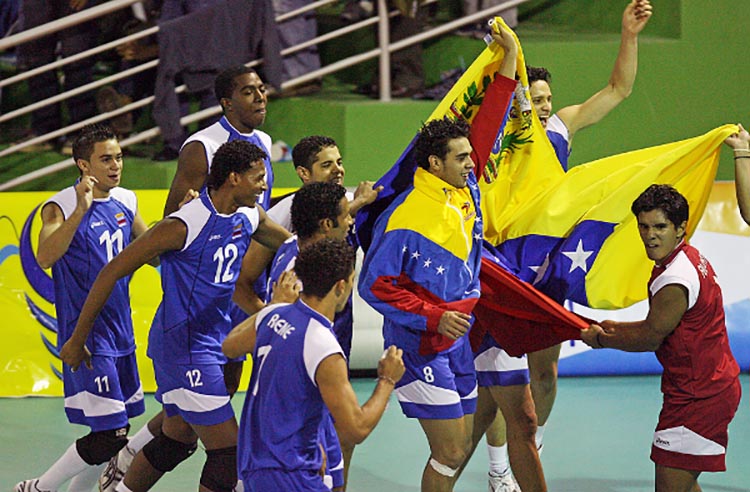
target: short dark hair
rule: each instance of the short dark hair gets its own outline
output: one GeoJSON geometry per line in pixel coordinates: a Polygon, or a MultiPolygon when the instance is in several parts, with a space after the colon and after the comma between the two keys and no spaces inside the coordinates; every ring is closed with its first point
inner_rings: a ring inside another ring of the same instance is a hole
{"type": "Polygon", "coordinates": [[[344,240],[337,240],[326,238],[315,242],[303,248],[299,253],[295,262],[294,270],[297,276],[301,280],[303,287],[303,293],[320,298],[325,297],[339,280],[347,280],[355,269],[355,250],[344,240]]]}
{"type": "Polygon", "coordinates": [[[220,103],[222,98],[231,98],[233,91],[237,88],[236,78],[241,75],[250,73],[254,74],[258,73],[255,70],[244,65],[238,65],[226,69],[218,74],[215,80],[214,88],[216,98],[220,103]]]}
{"type": "Polygon", "coordinates": [[[340,203],[345,196],[347,190],[337,183],[327,182],[308,183],[300,189],[294,195],[291,208],[291,215],[292,227],[300,238],[305,239],[314,235],[319,229],[321,220],[330,219],[334,221],[334,227],[338,227],[337,218],[341,212],[340,203]]]}
{"type": "Polygon", "coordinates": [[[95,144],[101,142],[113,139],[117,141],[117,136],[110,126],[104,124],[96,123],[84,126],[76,136],[72,146],[73,158],[76,162],[79,159],[90,160],[93,153],[95,144]]]}
{"type": "Polygon", "coordinates": [[[453,139],[464,137],[468,138],[470,133],[470,127],[463,119],[453,120],[446,116],[441,119],[432,120],[422,126],[415,140],[414,146],[415,152],[415,159],[418,165],[425,169],[429,169],[429,156],[435,155],[444,160],[449,150],[448,147],[448,142],[453,139]]]}
{"type": "Polygon", "coordinates": [[[632,203],[631,210],[636,217],[643,212],[647,212],[658,209],[663,211],[669,220],[677,227],[688,220],[689,216],[689,205],[685,197],[681,194],[672,186],[665,184],[652,184],[632,203]]]}
{"type": "Polygon", "coordinates": [[[257,146],[244,140],[234,140],[221,145],[213,156],[210,172],[208,176],[207,183],[208,187],[212,189],[217,189],[222,186],[228,177],[232,172],[241,173],[245,172],[254,167],[259,161],[263,166],[267,155],[264,151],[257,146]]]}
{"type": "Polygon", "coordinates": [[[549,71],[545,68],[541,67],[535,67],[527,65],[526,68],[528,79],[529,85],[538,80],[544,81],[549,84],[551,83],[551,75],[549,71]]]}
{"type": "Polygon", "coordinates": [[[324,148],[337,146],[335,140],[326,136],[314,135],[302,138],[294,147],[292,151],[292,157],[295,168],[302,167],[312,171],[312,166],[318,155],[324,148]]]}

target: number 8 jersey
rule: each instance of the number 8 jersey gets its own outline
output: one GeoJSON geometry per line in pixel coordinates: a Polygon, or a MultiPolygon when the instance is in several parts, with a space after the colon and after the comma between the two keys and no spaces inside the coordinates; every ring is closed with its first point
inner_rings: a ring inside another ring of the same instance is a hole
{"type": "MultiPolygon", "coordinates": [[[[137,207],[137,199],[132,191],[119,187],[111,189],[109,198],[95,199],[83,218],[66,252],[52,267],[58,330],[58,349],[70,338],[85,300],[95,279],[104,266],[130,243],[132,235],[132,226],[137,207]]],[[[93,329],[86,342],[87,347],[93,355],[117,357],[132,354],[135,349],[129,294],[130,275],[117,281],[110,297],[95,321],[93,329]]],[[[62,190],[49,199],[45,204],[54,203],[61,209],[66,221],[77,208],[77,198],[75,188],[71,186],[62,190]]]]}
{"type": "Polygon", "coordinates": [[[221,343],[232,328],[229,312],[230,303],[243,259],[251,238],[259,223],[259,214],[256,208],[240,207],[234,214],[228,215],[218,213],[205,189],[198,199],[194,199],[169,217],[183,222],[187,229],[185,244],[181,250],[170,251],[161,256],[161,272],[163,299],[156,312],[149,336],[148,354],[153,360],[171,364],[222,364],[227,361],[221,350],[221,343]]]}

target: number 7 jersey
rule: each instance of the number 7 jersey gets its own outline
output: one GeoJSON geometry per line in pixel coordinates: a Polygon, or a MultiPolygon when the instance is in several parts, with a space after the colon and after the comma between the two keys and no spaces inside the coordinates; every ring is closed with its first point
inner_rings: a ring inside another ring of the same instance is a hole
{"type": "Polygon", "coordinates": [[[168,217],[183,222],[188,230],[183,249],[167,252],[161,256],[161,272],[163,299],[156,312],[149,335],[148,355],[155,361],[171,364],[222,364],[227,361],[221,350],[221,343],[232,328],[229,312],[230,303],[243,259],[251,238],[259,223],[258,208],[241,207],[233,214],[227,215],[217,212],[206,190],[199,196],[168,217]]]}

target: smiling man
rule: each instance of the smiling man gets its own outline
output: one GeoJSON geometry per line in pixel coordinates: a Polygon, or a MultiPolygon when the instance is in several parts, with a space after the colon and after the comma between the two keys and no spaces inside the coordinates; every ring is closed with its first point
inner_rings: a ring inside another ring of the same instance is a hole
{"type": "Polygon", "coordinates": [[[582,103],[564,107],[555,113],[552,112],[551,75],[547,69],[538,67],[527,67],[531,98],[537,114],[550,139],[559,160],[564,169],[568,169],[568,158],[574,136],[578,131],[598,122],[630,95],[636,78],[638,55],[638,35],[645,27],[652,13],[652,7],[649,0],[632,0],[623,12],[620,49],[607,85],[582,103]]]}
{"type": "Polygon", "coordinates": [[[470,344],[466,335],[472,323],[471,313],[479,297],[479,271],[481,260],[482,222],[468,126],[464,120],[454,121],[447,118],[431,121],[422,127],[414,142],[417,167],[412,187],[400,195],[377,220],[373,233],[373,241],[366,255],[360,276],[359,289],[361,297],[384,316],[383,334],[386,346],[395,345],[402,348],[406,374],[395,387],[404,415],[419,420],[429,442],[431,452],[422,476],[422,491],[452,491],[456,475],[469,453],[477,393],[477,384],[470,344]]]}
{"type": "MultiPolygon", "coordinates": [[[[81,175],[75,184],[62,190],[47,201],[42,208],[42,221],[37,258],[43,268],[52,268],[58,329],[58,349],[69,340],[84,301],[98,273],[135,238],[143,234],[147,228],[137,211],[137,198],[132,191],[119,187],[123,166],[123,154],[114,132],[108,126],[90,125],[83,128],[73,144],[73,156],[81,175]]],[[[78,492],[92,489],[100,471],[99,465],[108,461],[127,443],[128,419],[144,412],[143,396],[136,363],[134,338],[129,297],[129,275],[112,285],[112,296],[96,320],[90,333],[83,341],[92,356],[92,368],[73,373],[68,366],[63,366],[63,377],[66,415],[71,423],[88,426],[92,432],[77,440],[40,478],[19,483],[14,490],[18,492],[55,490],[73,476],[69,489],[78,492]]]]}
{"type": "Polygon", "coordinates": [[[648,285],[649,312],[645,320],[636,322],[605,321],[582,331],[582,340],[594,349],[611,348],[634,352],[654,351],[664,369],[661,386],[664,400],[652,444],[651,459],[656,463],[656,492],[700,491],[697,480],[702,471],[725,471],[725,456],[728,439],[728,427],[739,405],[740,397],[739,367],[731,352],[726,330],[721,289],[712,266],[696,249],[685,242],[688,214],[688,203],[682,195],[669,185],[652,185],[634,201],[631,210],[637,219],[640,236],[649,259],[655,263],[648,285]]]}

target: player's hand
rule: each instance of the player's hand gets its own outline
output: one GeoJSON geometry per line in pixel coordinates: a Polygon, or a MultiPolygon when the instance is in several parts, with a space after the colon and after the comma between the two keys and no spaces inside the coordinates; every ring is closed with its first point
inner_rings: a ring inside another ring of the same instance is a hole
{"type": "Polygon", "coordinates": [[[602,347],[598,339],[599,336],[605,334],[605,332],[602,327],[596,324],[591,324],[588,329],[581,330],[581,337],[582,341],[592,348],[597,349],[602,347]]]}
{"type": "Polygon", "coordinates": [[[273,285],[271,304],[280,303],[293,303],[298,299],[301,288],[301,283],[293,270],[291,270],[282,272],[277,281],[273,285]]]}
{"type": "Polygon", "coordinates": [[[649,0],[632,0],[623,13],[622,28],[623,32],[626,32],[635,35],[639,34],[644,28],[652,14],[652,6],[649,0]]]}
{"type": "Polygon", "coordinates": [[[385,351],[379,360],[377,372],[378,376],[390,381],[396,383],[401,379],[405,371],[405,367],[402,359],[404,351],[391,344],[385,351]]]}
{"type": "Polygon", "coordinates": [[[83,361],[88,369],[92,369],[91,358],[91,354],[85,345],[86,344],[81,345],[74,343],[72,339],[69,339],[63,346],[60,352],[60,357],[63,363],[68,364],[74,373],[80,366],[83,361]]]}
{"type": "Polygon", "coordinates": [[[186,193],[185,195],[178,205],[178,208],[182,208],[186,204],[194,199],[199,197],[199,193],[193,189],[189,189],[186,193]]]}
{"type": "Polygon", "coordinates": [[[382,185],[375,187],[373,181],[364,181],[359,184],[354,193],[354,199],[362,206],[367,205],[375,201],[380,191],[384,189],[382,185]]]}
{"type": "Polygon", "coordinates": [[[750,134],[742,125],[738,123],[739,128],[738,132],[731,135],[725,139],[724,143],[730,147],[736,150],[750,150],[750,134]]]}
{"type": "Polygon", "coordinates": [[[514,54],[518,52],[518,47],[513,36],[512,31],[501,24],[497,24],[499,32],[496,32],[495,29],[491,29],[491,35],[493,40],[503,49],[506,54],[514,54]]]}
{"type": "Polygon", "coordinates": [[[466,334],[470,327],[470,315],[459,311],[445,311],[441,317],[437,329],[438,333],[455,340],[466,334]]]}
{"type": "Polygon", "coordinates": [[[75,190],[77,199],[77,206],[83,213],[87,212],[93,202],[93,193],[94,185],[99,181],[97,179],[86,172],[84,172],[79,181],[75,186],[75,190]]]}

